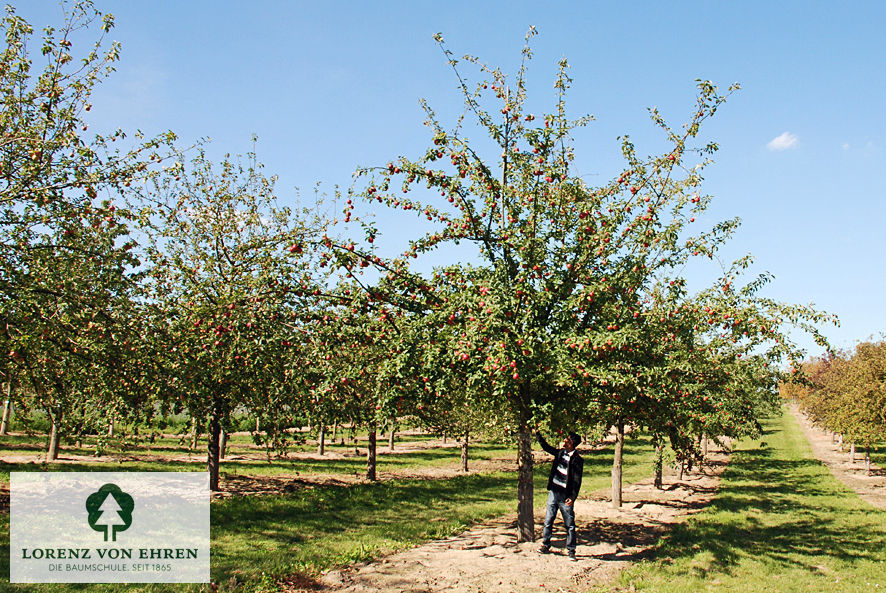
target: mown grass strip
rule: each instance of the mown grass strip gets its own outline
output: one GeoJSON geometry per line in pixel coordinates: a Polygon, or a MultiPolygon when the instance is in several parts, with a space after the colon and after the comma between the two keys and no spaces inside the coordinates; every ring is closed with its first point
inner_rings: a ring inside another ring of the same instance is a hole
{"type": "Polygon", "coordinates": [[[808,592],[849,593],[886,591],[886,513],[867,504],[853,492],[834,479],[825,466],[813,458],[810,447],[794,419],[787,413],[766,423],[764,440],[741,442],[723,476],[720,491],[708,509],[675,528],[658,547],[652,558],[625,572],[616,586],[600,587],[594,591],[634,591],[662,593],[731,592],[808,592]]]}
{"type": "MultiPolygon", "coordinates": [[[[347,486],[328,486],[299,490],[288,495],[253,497],[235,497],[214,502],[212,506],[212,578],[227,590],[252,591],[264,573],[274,578],[301,572],[311,574],[453,534],[479,521],[513,512],[516,507],[516,474],[511,472],[469,474],[446,480],[396,480],[347,486]],[[245,586],[231,587],[234,582],[245,586]]],[[[165,593],[175,591],[195,592],[207,589],[198,585],[9,585],[8,514],[0,514],[0,589],[36,593],[80,591],[165,593]]],[[[608,485],[613,450],[611,446],[585,453],[585,470],[582,491],[585,495],[608,485]]],[[[651,472],[652,448],[647,438],[628,439],[626,446],[625,482],[646,478],[651,472]]],[[[549,464],[541,463],[536,466],[536,506],[543,505],[549,464]]]]}

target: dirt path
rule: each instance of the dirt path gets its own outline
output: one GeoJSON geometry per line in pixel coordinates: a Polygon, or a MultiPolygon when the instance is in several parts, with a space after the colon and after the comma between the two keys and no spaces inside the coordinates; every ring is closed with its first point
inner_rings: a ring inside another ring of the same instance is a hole
{"type": "MultiPolygon", "coordinates": [[[[369,483],[362,471],[357,474],[335,473],[307,473],[294,476],[288,475],[271,476],[255,475],[240,475],[224,474],[221,481],[222,491],[213,493],[213,498],[224,498],[232,496],[275,494],[290,492],[298,489],[332,485],[343,486],[355,484],[369,483]]],[[[459,461],[444,465],[377,471],[378,481],[421,479],[447,479],[464,475],[459,461]]],[[[510,457],[471,461],[469,466],[471,473],[506,471],[516,471],[517,465],[515,460],[510,457]]]]}
{"type": "MultiPolygon", "coordinates": [[[[686,475],[682,481],[666,475],[665,490],[655,490],[651,478],[624,488],[624,506],[618,510],[612,509],[603,491],[592,493],[576,502],[578,533],[577,562],[569,562],[564,549],[565,532],[559,517],[555,526],[552,554],[538,554],[538,543],[516,543],[516,516],[510,516],[487,522],[453,537],[432,542],[367,563],[357,564],[342,570],[332,571],[323,576],[317,588],[331,593],[408,592],[487,593],[537,591],[583,591],[596,584],[612,581],[625,566],[643,557],[670,526],[704,507],[716,493],[720,475],[729,458],[723,451],[713,451],[709,457],[710,464],[705,473],[686,475]]],[[[544,509],[539,507],[536,514],[537,528],[540,532],[544,509]]]]}
{"type": "Polygon", "coordinates": [[[836,478],[850,488],[856,491],[862,499],[879,508],[886,509],[886,471],[872,463],[870,476],[865,472],[863,452],[857,453],[855,464],[849,463],[849,452],[841,452],[839,444],[833,443],[830,435],[812,424],[806,416],[795,406],[791,406],[790,410],[800,425],[812,448],[814,456],[825,464],[836,478]]]}

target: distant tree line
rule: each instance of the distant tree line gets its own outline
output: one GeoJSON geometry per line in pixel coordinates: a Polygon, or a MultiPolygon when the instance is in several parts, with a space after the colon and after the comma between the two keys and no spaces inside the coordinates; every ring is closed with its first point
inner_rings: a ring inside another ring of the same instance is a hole
{"type": "Polygon", "coordinates": [[[782,396],[798,402],[801,409],[815,424],[832,433],[834,438],[849,452],[850,460],[854,464],[858,448],[864,449],[866,470],[870,472],[870,448],[875,444],[886,440],[886,341],[860,343],[852,350],[832,352],[821,357],[808,360],[794,370],[794,379],[781,385],[782,396]]]}

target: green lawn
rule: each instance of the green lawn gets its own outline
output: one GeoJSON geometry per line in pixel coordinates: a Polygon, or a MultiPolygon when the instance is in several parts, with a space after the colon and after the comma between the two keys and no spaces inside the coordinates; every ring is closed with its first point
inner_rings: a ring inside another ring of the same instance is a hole
{"type": "Polygon", "coordinates": [[[787,413],[767,423],[764,444],[757,440],[740,444],[723,476],[721,490],[709,508],[678,527],[659,545],[652,558],[625,572],[617,586],[600,588],[594,591],[633,591],[663,593],[730,592],[803,592],[852,593],[886,591],[886,511],[875,509],[833,478],[825,466],[815,460],[793,417],[787,413]]]}
{"type": "MultiPolygon", "coordinates": [[[[386,551],[401,549],[455,533],[478,521],[512,512],[516,509],[516,473],[471,474],[448,480],[396,480],[347,486],[328,486],[299,490],[288,495],[256,497],[236,497],[212,502],[212,578],[226,590],[253,591],[265,572],[272,579],[296,573],[311,575],[326,569],[369,558],[386,551]],[[244,588],[230,583],[248,583],[244,588]]],[[[201,591],[201,586],[139,585],[47,585],[7,586],[10,591],[32,592],[91,591],[201,591]]],[[[651,472],[652,448],[647,438],[628,439],[626,446],[625,482],[646,478],[651,472]]],[[[612,448],[585,453],[584,494],[608,486],[612,448]]],[[[0,520],[0,574],[8,578],[8,515],[2,513],[0,520]]],[[[543,505],[549,464],[543,463],[536,467],[536,505],[543,505]]],[[[458,459],[459,449],[447,449],[451,461],[458,459]]]]}

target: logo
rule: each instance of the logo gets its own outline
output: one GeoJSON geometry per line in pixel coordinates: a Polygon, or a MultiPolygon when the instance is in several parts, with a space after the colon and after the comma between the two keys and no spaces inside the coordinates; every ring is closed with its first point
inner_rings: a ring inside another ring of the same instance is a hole
{"type": "MultiPolygon", "coordinates": [[[[10,583],[204,583],[210,581],[210,502],[208,472],[10,472],[9,553],[10,583]]],[[[0,581],[0,590],[6,590],[0,581]]]]}
{"type": "Polygon", "coordinates": [[[118,532],[122,532],[129,528],[132,523],[132,512],[134,508],[134,502],[132,496],[122,490],[116,485],[112,483],[106,483],[88,497],[85,504],[88,515],[89,526],[94,530],[104,533],[104,541],[112,541],[116,541],[118,532]]]}

